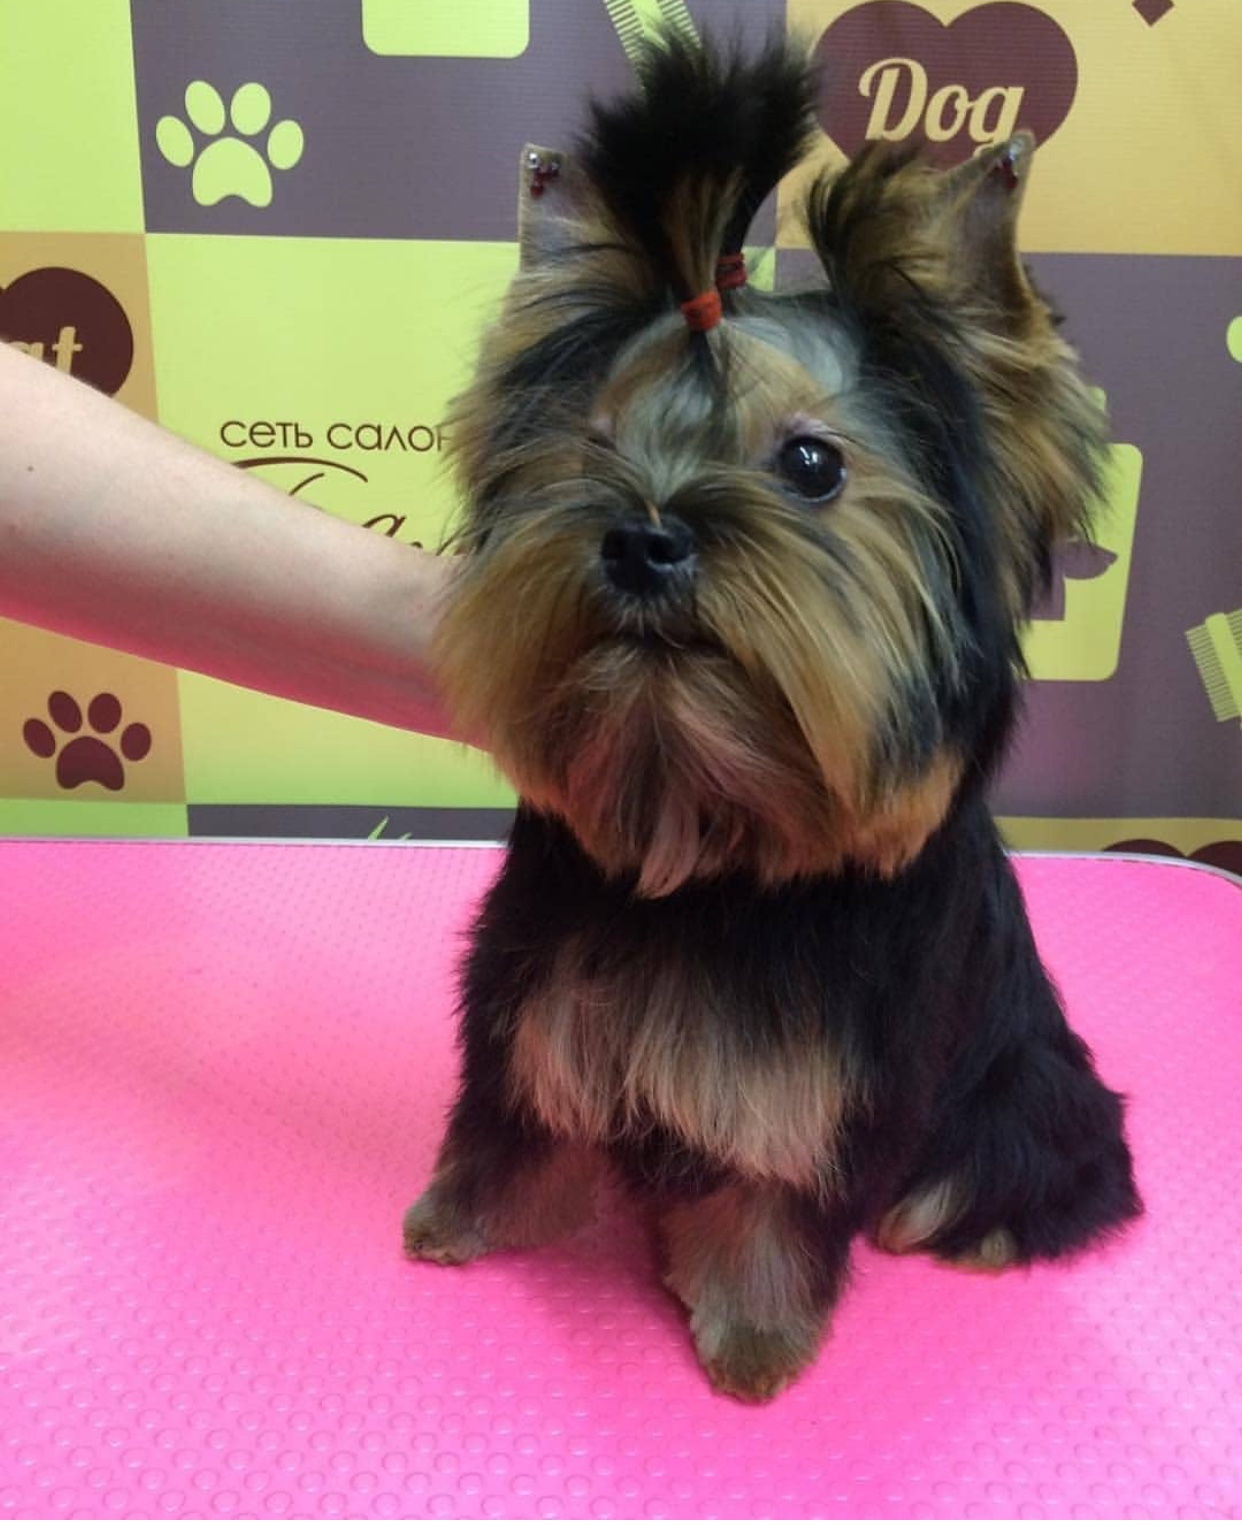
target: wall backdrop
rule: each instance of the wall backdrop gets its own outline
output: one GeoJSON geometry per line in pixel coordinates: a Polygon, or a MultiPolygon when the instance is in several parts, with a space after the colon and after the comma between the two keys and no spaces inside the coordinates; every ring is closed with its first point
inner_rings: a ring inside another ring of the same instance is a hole
{"type": "MultiPolygon", "coordinates": [[[[923,135],[948,163],[1025,124],[1042,142],[1022,231],[1037,279],[1054,294],[1114,417],[1113,472],[1096,543],[1071,546],[1026,642],[1031,669],[1027,725],[998,791],[997,810],[1015,846],[1097,848],[1140,843],[1242,870],[1242,3],[1228,0],[296,0],[0,0],[0,337],[88,380],[139,412],[331,513],[405,541],[435,544],[452,511],[442,419],[515,262],[516,159],[522,142],[568,143],[587,93],[626,85],[634,41],[661,13],[675,25],[763,33],[776,24],[808,39],[822,65],[820,158],[836,163],[870,139],[923,135]]],[[[0,834],[494,837],[511,797],[486,760],[456,747],[299,706],[21,626],[0,621],[0,834]]],[[[799,189],[791,183],[761,229],[767,280],[798,281],[808,259],[786,217],[799,189]]]]}

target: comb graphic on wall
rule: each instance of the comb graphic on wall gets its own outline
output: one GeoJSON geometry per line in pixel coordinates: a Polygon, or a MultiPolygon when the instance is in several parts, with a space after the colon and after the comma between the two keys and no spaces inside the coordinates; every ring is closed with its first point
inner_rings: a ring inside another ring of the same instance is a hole
{"type": "Polygon", "coordinates": [[[1242,720],[1242,607],[1228,614],[1215,612],[1202,624],[1186,632],[1190,648],[1217,721],[1242,720]]]}
{"type": "Polygon", "coordinates": [[[636,60],[646,40],[657,30],[669,30],[680,33],[689,41],[697,41],[697,32],[692,18],[683,0],[603,0],[622,45],[632,63],[636,60]]]}

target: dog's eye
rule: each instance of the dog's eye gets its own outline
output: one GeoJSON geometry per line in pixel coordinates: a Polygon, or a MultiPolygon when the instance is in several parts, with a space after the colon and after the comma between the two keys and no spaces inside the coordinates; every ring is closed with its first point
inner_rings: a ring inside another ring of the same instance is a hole
{"type": "Polygon", "coordinates": [[[807,502],[826,502],[835,497],[844,485],[847,473],[843,453],[833,442],[809,435],[791,438],[783,444],[776,458],[775,469],[786,485],[807,502]]]}

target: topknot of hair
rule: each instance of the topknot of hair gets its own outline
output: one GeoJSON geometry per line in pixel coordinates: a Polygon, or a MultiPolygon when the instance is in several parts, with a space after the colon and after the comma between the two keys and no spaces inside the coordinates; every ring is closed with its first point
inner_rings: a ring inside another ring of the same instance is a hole
{"type": "Polygon", "coordinates": [[[617,102],[593,105],[591,125],[579,149],[580,160],[619,239],[634,250],[655,278],[683,302],[712,287],[719,256],[740,251],[752,219],[767,195],[806,153],[812,136],[815,83],[809,62],[776,37],[752,57],[667,30],[649,44],[638,62],[639,88],[617,102]]]}

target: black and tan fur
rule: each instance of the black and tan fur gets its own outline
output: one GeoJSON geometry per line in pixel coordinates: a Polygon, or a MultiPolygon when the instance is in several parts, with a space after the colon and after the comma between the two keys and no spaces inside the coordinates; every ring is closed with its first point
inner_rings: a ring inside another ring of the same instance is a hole
{"type": "Polygon", "coordinates": [[[486,739],[522,796],[505,866],[480,915],[462,983],[463,1082],[431,1185],[406,1219],[411,1254],[452,1263],[565,1232],[587,1215],[600,1172],[619,1174],[656,1214],[669,1287],[688,1307],[698,1354],[717,1387],[745,1398],[771,1397],[812,1358],[845,1277],[852,1238],[991,1269],[1074,1252],[1138,1213],[1119,1098],[1103,1087],[1039,963],[1017,887],[983,802],[1019,708],[1021,620],[1046,578],[1055,543],[1082,528],[1098,486],[1106,426],[1016,252],[1015,223],[1034,143],[1024,134],[945,174],[908,155],[874,150],[812,191],[805,219],[825,280],[793,294],[727,290],[720,325],[691,333],[677,307],[712,285],[719,256],[740,250],[753,211],[806,149],[814,84],[801,62],[777,44],[750,61],[669,38],[649,53],[635,97],[595,112],[591,133],[524,215],[523,264],[455,419],[466,514],[461,573],[440,639],[440,672],[463,727],[486,739]]]}

